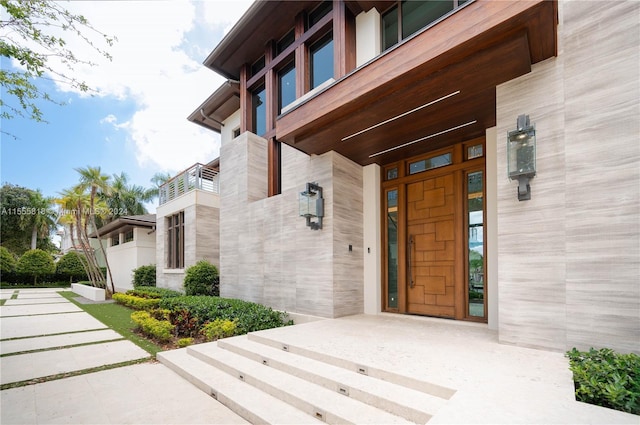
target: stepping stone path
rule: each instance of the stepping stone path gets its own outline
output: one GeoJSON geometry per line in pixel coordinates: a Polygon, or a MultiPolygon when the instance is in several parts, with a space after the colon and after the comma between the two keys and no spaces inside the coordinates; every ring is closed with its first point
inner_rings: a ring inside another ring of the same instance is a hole
{"type": "Polygon", "coordinates": [[[10,290],[2,289],[0,296],[5,302],[0,308],[0,385],[5,385],[41,379],[57,375],[142,359],[151,358],[148,353],[105,325],[59,294],[57,289],[22,289],[10,290]]]}

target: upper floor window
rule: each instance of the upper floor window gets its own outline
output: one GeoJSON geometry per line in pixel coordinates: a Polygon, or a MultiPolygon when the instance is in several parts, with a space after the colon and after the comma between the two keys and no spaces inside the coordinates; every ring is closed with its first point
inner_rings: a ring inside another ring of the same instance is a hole
{"type": "Polygon", "coordinates": [[[295,33],[293,29],[292,29],[283,37],[276,43],[276,55],[278,55],[283,52],[286,48],[293,44],[295,40],[295,33]]]}
{"type": "Polygon", "coordinates": [[[119,234],[116,235],[111,237],[111,246],[116,246],[120,244],[120,238],[119,234]]]}
{"type": "Polygon", "coordinates": [[[278,113],[281,113],[282,108],[296,100],[296,69],[293,61],[278,73],[279,96],[278,99],[278,113]]]}
{"type": "Polygon", "coordinates": [[[310,88],[313,89],[317,87],[334,76],[333,47],[333,38],[331,32],[310,47],[310,88]]]}
{"type": "Polygon", "coordinates": [[[126,243],[130,242],[134,240],[134,231],[135,230],[131,229],[130,230],[124,233],[124,239],[123,243],[126,243]]]}
{"type": "Polygon", "coordinates": [[[263,56],[251,65],[251,75],[255,75],[261,70],[265,67],[265,57],[263,56]]]}
{"type": "Polygon", "coordinates": [[[260,87],[252,93],[253,125],[253,130],[256,135],[263,135],[266,131],[266,91],[264,87],[260,87]]]}
{"type": "Polygon", "coordinates": [[[407,38],[461,6],[469,0],[430,0],[424,1],[404,0],[395,5],[382,15],[382,47],[384,51],[396,44],[400,41],[407,38]]]}
{"type": "Polygon", "coordinates": [[[332,11],[332,1],[325,1],[309,13],[308,18],[308,25],[307,29],[312,27],[317,23],[325,16],[332,11]]]}

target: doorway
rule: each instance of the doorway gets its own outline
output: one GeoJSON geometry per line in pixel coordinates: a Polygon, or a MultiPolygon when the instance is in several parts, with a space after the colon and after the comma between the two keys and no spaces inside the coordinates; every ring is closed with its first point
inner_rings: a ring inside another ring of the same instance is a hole
{"type": "Polygon", "coordinates": [[[483,322],[487,322],[486,289],[485,280],[486,258],[484,234],[485,214],[485,179],[484,138],[464,142],[430,154],[407,159],[385,166],[383,176],[383,269],[383,311],[483,322]]]}

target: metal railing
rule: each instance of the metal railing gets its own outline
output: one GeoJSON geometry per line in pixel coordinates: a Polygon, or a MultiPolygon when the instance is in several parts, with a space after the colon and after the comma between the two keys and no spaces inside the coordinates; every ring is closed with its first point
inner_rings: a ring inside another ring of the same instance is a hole
{"type": "Polygon", "coordinates": [[[159,205],[162,205],[194,189],[198,189],[218,194],[219,192],[219,172],[202,164],[197,163],[173,178],[159,188],[159,205]]]}

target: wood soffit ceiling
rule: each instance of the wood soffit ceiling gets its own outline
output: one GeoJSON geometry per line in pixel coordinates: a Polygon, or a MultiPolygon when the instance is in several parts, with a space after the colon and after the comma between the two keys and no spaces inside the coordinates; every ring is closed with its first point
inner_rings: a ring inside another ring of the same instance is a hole
{"type": "MultiPolygon", "coordinates": [[[[247,63],[251,64],[264,54],[265,43],[256,43],[255,40],[278,40],[293,28],[296,16],[303,12],[308,13],[317,7],[323,1],[319,0],[296,1],[284,0],[259,0],[254,2],[242,17],[204,61],[205,65],[229,79],[239,80],[239,72],[242,66],[247,63]]],[[[347,0],[345,4],[355,16],[363,11],[367,12],[372,8],[376,7],[378,11],[383,11],[395,3],[395,1],[367,1],[347,0]]]]}
{"type": "Polygon", "coordinates": [[[486,129],[496,125],[496,109],[495,86],[530,72],[531,65],[556,55],[557,2],[553,1],[506,2],[477,0],[460,11],[333,84],[328,89],[280,117],[276,124],[276,138],[308,154],[320,154],[333,150],[362,165],[373,163],[384,164],[444,147],[462,141],[484,136],[486,129]],[[447,99],[343,141],[345,137],[390,119],[439,98],[458,91],[447,99]],[[375,157],[371,155],[472,121],[477,123],[375,157]]]}
{"type": "Polygon", "coordinates": [[[240,108],[240,92],[239,83],[228,81],[221,86],[194,111],[189,115],[187,119],[206,128],[220,133],[222,125],[221,123],[240,108]]]}

